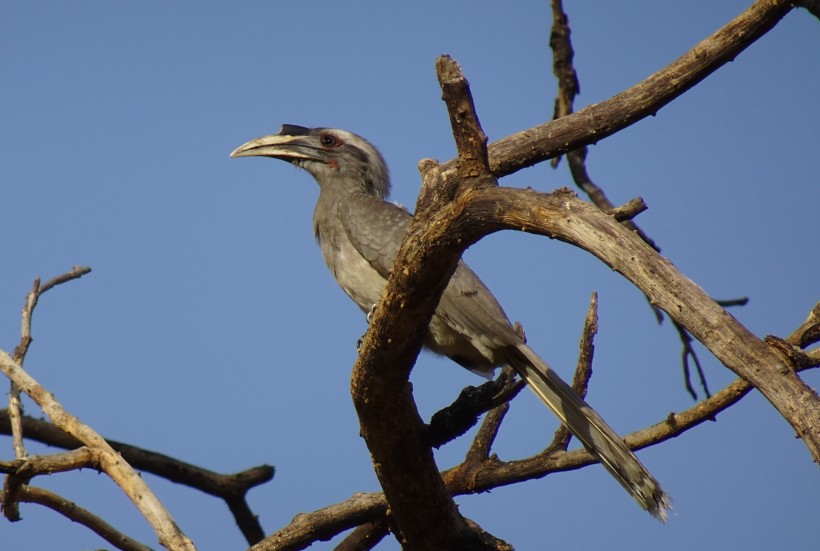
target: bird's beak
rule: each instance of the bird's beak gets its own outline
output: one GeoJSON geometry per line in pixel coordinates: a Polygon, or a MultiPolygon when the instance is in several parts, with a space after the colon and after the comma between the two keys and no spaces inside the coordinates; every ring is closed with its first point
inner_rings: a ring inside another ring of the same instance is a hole
{"type": "Polygon", "coordinates": [[[249,141],[235,149],[229,157],[239,157],[258,156],[271,157],[289,161],[301,159],[316,160],[321,160],[318,151],[317,145],[312,143],[311,136],[307,135],[290,135],[285,133],[285,126],[279,134],[265,136],[249,141]]]}

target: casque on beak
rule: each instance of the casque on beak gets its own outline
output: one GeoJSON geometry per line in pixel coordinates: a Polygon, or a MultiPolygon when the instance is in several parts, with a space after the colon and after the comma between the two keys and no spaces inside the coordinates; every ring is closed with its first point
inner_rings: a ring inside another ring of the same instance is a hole
{"type": "Polygon", "coordinates": [[[317,138],[309,133],[309,129],[294,125],[283,125],[279,133],[260,137],[247,142],[238,147],[229,156],[233,158],[238,157],[260,156],[276,158],[289,161],[298,159],[317,160],[323,160],[319,153],[322,144],[317,143],[317,138]]]}

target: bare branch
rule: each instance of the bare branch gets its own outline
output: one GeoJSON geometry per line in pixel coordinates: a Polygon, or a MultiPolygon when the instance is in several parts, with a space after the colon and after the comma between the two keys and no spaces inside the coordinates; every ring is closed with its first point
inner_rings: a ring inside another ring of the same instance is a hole
{"type": "MultiPolygon", "coordinates": [[[[254,544],[264,538],[264,533],[258,519],[249,508],[245,496],[249,490],[271,480],[276,470],[271,466],[263,465],[232,474],[217,473],[162,454],[113,440],[105,440],[130,464],[138,470],[151,473],[176,483],[184,485],[225,500],[234,516],[237,523],[249,544],[254,544]]],[[[22,428],[27,439],[41,442],[48,445],[65,449],[72,449],[82,446],[82,442],[48,422],[25,415],[22,419],[22,428]]],[[[10,434],[8,411],[0,410],[0,434],[10,434]]]]}
{"type": "Polygon", "coordinates": [[[367,551],[374,548],[383,538],[389,534],[389,528],[386,520],[382,519],[359,526],[338,545],[335,547],[334,551],[367,551]]]}
{"type": "Polygon", "coordinates": [[[805,321],[793,332],[785,340],[804,349],[813,344],[820,342],[820,302],[818,302],[811,311],[805,321]]]}
{"type": "Polygon", "coordinates": [[[711,395],[699,358],[693,344],[693,340],[687,330],[679,323],[673,320],[673,325],[677,331],[683,347],[681,353],[681,358],[683,369],[684,383],[687,391],[693,400],[697,400],[698,396],[691,382],[690,357],[694,364],[704,393],[707,398],[711,395]]]}
{"type": "MultiPolygon", "coordinates": [[[[422,421],[413,400],[408,378],[420,350],[427,328],[443,291],[467,243],[451,240],[447,243],[449,254],[438,256],[429,255],[429,249],[417,247],[414,238],[425,225],[426,220],[452,204],[444,190],[453,189],[437,178],[438,171],[433,163],[423,163],[425,185],[420,196],[415,215],[402,244],[394,268],[363,340],[352,378],[352,393],[363,436],[371,453],[376,473],[389,503],[399,532],[399,542],[420,549],[464,548],[470,546],[483,547],[481,536],[472,530],[459,513],[438,472],[422,421]],[[394,340],[392,335],[402,335],[402,339],[394,340]]],[[[437,62],[439,78],[449,110],[457,109],[459,113],[451,115],[457,144],[466,149],[459,152],[460,165],[470,174],[464,177],[477,187],[487,183],[486,155],[481,153],[484,143],[478,120],[465,121],[474,115],[468,86],[456,63],[442,56],[437,62]]]]}
{"type": "Polygon", "coordinates": [[[524,386],[523,381],[516,381],[512,370],[505,368],[497,379],[485,383],[478,387],[466,387],[452,404],[440,410],[433,415],[427,428],[430,445],[437,448],[462,435],[476,424],[479,416],[503,403],[512,399],[524,386]]]}
{"type": "MultiPolygon", "coordinates": [[[[641,82],[605,101],[585,108],[572,114],[511,135],[489,145],[490,165],[494,176],[501,177],[583,146],[595,143],[644,118],[654,115],[663,107],[693,87],[725,64],[733,60],[744,50],[776,25],[794,6],[789,0],[758,0],[748,9],[672,63],[641,82]]],[[[455,170],[455,161],[450,161],[442,165],[442,172],[450,173],[455,170]]]]}
{"type": "MultiPolygon", "coordinates": [[[[485,188],[471,195],[471,203],[456,209],[472,222],[460,225],[480,235],[503,229],[524,230],[549,236],[581,247],[627,278],[650,298],[651,302],[662,309],[708,348],[725,365],[754,384],[778,410],[804,440],[813,456],[820,461],[820,399],[794,372],[792,366],[786,365],[783,357],[756,337],[710,298],[701,288],[677,271],[669,261],[661,257],[632,233],[596,208],[581,201],[569,190],[559,190],[547,196],[533,191],[504,188],[485,188]]],[[[462,236],[471,243],[476,235],[462,236]]]]}
{"type": "MultiPolygon", "coordinates": [[[[262,551],[304,549],[316,541],[328,539],[354,526],[376,521],[387,513],[387,504],[382,493],[358,494],[343,502],[335,504],[312,513],[298,515],[291,524],[254,547],[252,551],[262,551]]],[[[546,455],[542,453],[527,459],[502,463],[493,459],[483,462],[472,481],[458,474],[459,466],[441,473],[448,482],[447,487],[455,495],[483,492],[500,486],[543,477],[552,473],[579,469],[596,461],[584,448],[571,451],[557,449],[546,455]]],[[[743,379],[738,379],[709,398],[682,412],[669,414],[666,418],[651,426],[626,436],[625,440],[630,448],[636,450],[655,445],[676,437],[707,421],[714,421],[719,413],[734,405],[750,392],[753,387],[743,379]]]]}
{"type": "Polygon", "coordinates": [[[580,351],[577,366],[572,382],[573,390],[582,398],[586,397],[588,386],[592,373],[592,366],[594,355],[594,338],[598,331],[598,297],[597,292],[593,291],[587,312],[580,342],[580,351]]]}
{"type": "Polygon", "coordinates": [[[617,221],[622,222],[631,220],[639,214],[648,209],[648,207],[641,197],[636,197],[623,205],[610,209],[609,212],[617,221]]]}
{"type": "MultiPolygon", "coordinates": [[[[101,518],[85,509],[66,499],[45,489],[27,486],[22,486],[19,501],[39,504],[47,507],[61,514],[67,518],[88,528],[117,548],[123,551],[151,551],[150,547],[144,545],[121,533],[101,518]]],[[[1,495],[0,500],[5,498],[1,495]]]]}
{"type": "Polygon", "coordinates": [[[453,136],[458,150],[458,172],[461,178],[466,181],[475,178],[486,178],[490,174],[487,147],[487,137],[481,128],[469,88],[469,85],[457,62],[449,56],[445,55],[439,57],[436,62],[436,67],[442,91],[442,97],[447,107],[450,119],[453,136]]]}
{"type": "Polygon", "coordinates": [[[55,425],[71,434],[88,446],[99,450],[102,468],[128,496],[155,530],[162,545],[169,549],[195,549],[192,543],[176,525],[167,510],[151,491],[139,475],[92,429],[67,412],[57,400],[4,351],[0,350],[0,370],[32,398],[55,425]]]}
{"type": "Polygon", "coordinates": [[[39,277],[35,278],[32,289],[27,295],[22,317],[21,341],[15,349],[13,355],[14,360],[22,365],[29,347],[32,340],[31,333],[31,325],[33,313],[39,300],[40,296],[49,290],[57,286],[79,278],[91,272],[91,267],[75,266],[70,271],[50,279],[41,286],[39,277]]]}
{"type": "Polygon", "coordinates": [[[0,461],[0,471],[7,474],[4,484],[4,491],[0,500],[0,505],[6,518],[13,522],[20,520],[18,503],[25,490],[26,486],[33,477],[42,474],[50,474],[86,468],[92,468],[99,469],[100,461],[99,453],[85,446],[68,452],[43,456],[31,456],[13,461],[0,461]]]}
{"type": "Polygon", "coordinates": [[[251,547],[249,551],[292,551],[304,549],[317,541],[326,541],[351,528],[383,518],[387,511],[387,502],[383,493],[359,493],[345,501],[310,513],[297,515],[288,526],[269,536],[259,543],[251,547]]]}
{"type": "MultiPolygon", "coordinates": [[[[41,286],[39,277],[35,278],[32,289],[27,295],[22,314],[21,331],[21,339],[13,354],[14,360],[22,366],[29,347],[32,341],[31,330],[31,323],[34,310],[41,295],[55,286],[81,277],[92,270],[88,267],[74,266],[72,270],[49,280],[41,286]]],[[[22,405],[20,399],[20,388],[12,381],[10,389],[9,404],[8,408],[12,427],[13,445],[16,458],[22,458],[27,455],[23,441],[23,436],[20,426],[20,419],[22,415],[22,405]]]]}

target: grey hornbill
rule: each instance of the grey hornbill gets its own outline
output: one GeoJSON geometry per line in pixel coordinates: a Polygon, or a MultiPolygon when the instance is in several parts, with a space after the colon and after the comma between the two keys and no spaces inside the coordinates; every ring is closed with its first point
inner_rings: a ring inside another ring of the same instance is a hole
{"type": "MultiPolygon", "coordinates": [[[[359,136],[344,130],[283,125],[278,134],[264,136],[245,143],[231,153],[231,157],[262,156],[285,160],[309,172],[319,184],[320,192],[313,216],[314,230],[326,263],[339,285],[365,313],[379,300],[404,235],[412,217],[406,210],[386,201],[390,188],[389,171],[382,156],[374,146],[359,136]]],[[[603,419],[582,399],[517,335],[502,308],[490,291],[464,262],[460,262],[440,300],[425,340],[426,347],[485,377],[491,377],[496,366],[511,365],[533,391],[620,483],[644,509],[662,521],[666,520],[671,501],[660,485],[603,419]]]]}

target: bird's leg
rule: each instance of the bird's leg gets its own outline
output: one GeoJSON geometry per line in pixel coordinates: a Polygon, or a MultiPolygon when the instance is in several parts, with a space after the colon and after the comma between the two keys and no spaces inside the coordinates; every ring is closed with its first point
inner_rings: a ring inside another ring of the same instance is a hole
{"type": "MultiPolygon", "coordinates": [[[[372,317],[376,309],[378,303],[373,303],[366,315],[366,320],[368,325],[371,323],[372,317]]],[[[357,341],[357,352],[360,352],[364,337],[364,333],[357,341]]]]}

